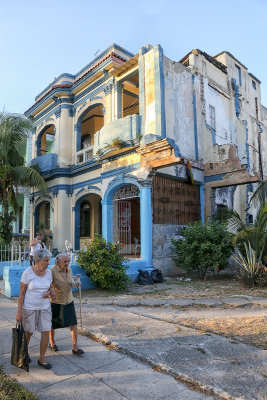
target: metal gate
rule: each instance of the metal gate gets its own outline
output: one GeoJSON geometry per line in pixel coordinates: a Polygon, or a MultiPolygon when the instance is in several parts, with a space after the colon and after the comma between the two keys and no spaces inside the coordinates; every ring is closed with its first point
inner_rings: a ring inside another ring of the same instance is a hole
{"type": "Polygon", "coordinates": [[[123,244],[121,251],[122,254],[133,254],[134,244],[132,244],[132,212],[131,201],[128,199],[134,198],[139,196],[139,189],[134,185],[126,185],[116,191],[113,197],[113,239],[115,242],[119,242],[123,244]]]}

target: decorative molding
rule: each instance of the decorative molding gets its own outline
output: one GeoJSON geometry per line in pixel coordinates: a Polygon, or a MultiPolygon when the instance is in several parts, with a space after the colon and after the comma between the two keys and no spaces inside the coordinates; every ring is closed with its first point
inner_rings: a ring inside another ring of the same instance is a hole
{"type": "Polygon", "coordinates": [[[86,101],[84,101],[77,111],[79,113],[82,109],[82,108],[86,106],[86,101]]]}
{"type": "Polygon", "coordinates": [[[67,185],[66,192],[67,196],[70,197],[71,195],[71,198],[73,193],[73,189],[72,185],[68,186],[67,185]]]}
{"type": "Polygon", "coordinates": [[[113,87],[112,83],[108,84],[104,87],[104,92],[106,96],[112,93],[112,87],[113,87]]]}
{"type": "MultiPolygon", "coordinates": [[[[104,76],[94,83],[86,88],[86,89],[82,92],[73,97],[73,103],[77,103],[73,106],[76,108],[81,104],[87,99],[95,95],[100,92],[104,89],[104,85],[100,85],[103,83],[108,79],[110,79],[109,77],[104,76]],[[97,89],[92,92],[96,87],[97,89]]],[[[52,103],[52,104],[40,113],[39,113],[37,118],[35,118],[31,116],[29,118],[33,121],[35,126],[38,126],[45,119],[49,117],[54,114],[58,105],[57,103],[52,103]]],[[[71,93],[70,96],[72,95],[71,93]]],[[[36,109],[38,108],[37,106],[36,109]]]]}
{"type": "Polygon", "coordinates": [[[114,90],[118,92],[121,92],[123,88],[123,84],[121,82],[115,81],[113,84],[114,90]]]}
{"type": "Polygon", "coordinates": [[[141,166],[150,169],[159,167],[168,166],[180,163],[181,159],[180,157],[175,156],[175,152],[173,147],[169,143],[167,139],[161,139],[136,149],[136,152],[141,155],[141,166]]]}
{"type": "Polygon", "coordinates": [[[101,192],[101,189],[96,186],[92,185],[88,185],[87,189],[92,190],[96,190],[100,192],[101,192]]]}
{"type": "Polygon", "coordinates": [[[58,191],[59,191],[57,186],[53,187],[52,187],[51,191],[54,197],[57,197],[58,193],[58,191]]]}
{"type": "Polygon", "coordinates": [[[60,106],[55,110],[55,114],[56,118],[59,118],[61,115],[61,106],[60,106]]]}
{"type": "Polygon", "coordinates": [[[76,198],[79,194],[85,190],[83,186],[75,195],[76,198]]]}

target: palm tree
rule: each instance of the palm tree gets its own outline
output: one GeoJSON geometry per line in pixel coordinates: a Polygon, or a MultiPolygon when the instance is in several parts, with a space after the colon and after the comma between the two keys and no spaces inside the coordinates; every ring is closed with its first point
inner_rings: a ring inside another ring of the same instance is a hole
{"type": "Polygon", "coordinates": [[[18,205],[16,197],[16,190],[18,186],[31,187],[35,186],[42,190],[45,190],[46,184],[35,166],[25,166],[25,159],[20,153],[20,148],[23,142],[29,135],[33,127],[31,121],[20,115],[2,112],[0,115],[0,204],[1,208],[0,215],[0,241],[3,243],[10,243],[12,239],[12,223],[18,210],[18,205]]]}
{"type": "Polygon", "coordinates": [[[235,235],[233,239],[233,244],[238,246],[243,254],[245,254],[245,247],[245,242],[248,247],[250,242],[252,248],[256,253],[258,259],[262,254],[262,259],[265,264],[267,261],[267,203],[263,204],[261,203],[256,216],[254,224],[246,225],[242,220],[238,213],[233,210],[228,220],[230,229],[235,235]]]}
{"type": "Polygon", "coordinates": [[[267,182],[266,180],[262,182],[261,182],[259,186],[251,198],[250,202],[254,202],[255,203],[259,202],[261,204],[265,204],[267,201],[267,182]]]}

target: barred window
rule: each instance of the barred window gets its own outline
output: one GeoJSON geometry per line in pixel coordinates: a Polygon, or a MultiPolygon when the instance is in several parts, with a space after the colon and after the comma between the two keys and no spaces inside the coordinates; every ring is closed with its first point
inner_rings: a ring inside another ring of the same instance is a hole
{"type": "Polygon", "coordinates": [[[215,131],[216,131],[216,120],[215,107],[211,105],[209,105],[209,110],[210,124],[211,128],[215,131]]]}

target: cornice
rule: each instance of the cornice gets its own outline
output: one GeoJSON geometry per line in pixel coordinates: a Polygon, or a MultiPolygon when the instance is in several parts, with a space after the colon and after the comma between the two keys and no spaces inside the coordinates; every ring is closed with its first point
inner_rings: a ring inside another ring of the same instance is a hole
{"type": "MultiPolygon", "coordinates": [[[[48,91],[44,90],[44,91],[40,93],[44,95],[38,99],[35,104],[34,104],[27,110],[23,113],[28,117],[30,117],[32,113],[36,110],[46,101],[57,93],[58,93],[57,89],[60,89],[61,92],[63,88],[69,89],[68,92],[71,93],[76,89],[83,83],[95,74],[101,70],[114,59],[114,57],[119,59],[124,62],[128,60],[111,51],[110,51],[103,60],[100,56],[83,70],[87,70],[83,75],[74,80],[73,84],[60,84],[56,85],[54,84],[51,88],[47,87],[48,91]],[[97,64],[97,59],[99,61],[97,64]],[[91,69],[90,65],[92,65],[91,69]]],[[[109,74],[105,73],[103,78],[107,78],[109,74]]],[[[61,77],[68,74],[61,74],[57,80],[61,77]]],[[[118,46],[117,47],[120,51],[124,50],[118,46]]],[[[80,73],[74,76],[76,78],[80,73]]],[[[106,51],[103,53],[105,54],[108,52],[106,51]]],[[[74,75],[69,75],[72,77],[74,75]]]]}

